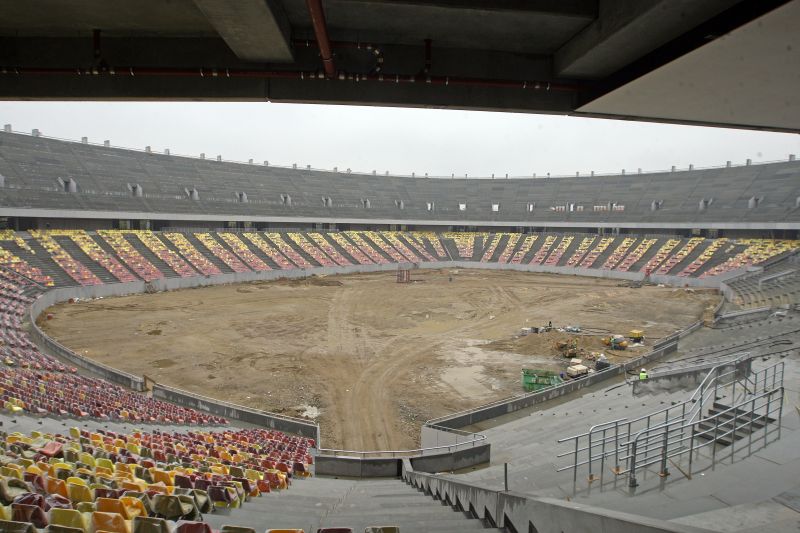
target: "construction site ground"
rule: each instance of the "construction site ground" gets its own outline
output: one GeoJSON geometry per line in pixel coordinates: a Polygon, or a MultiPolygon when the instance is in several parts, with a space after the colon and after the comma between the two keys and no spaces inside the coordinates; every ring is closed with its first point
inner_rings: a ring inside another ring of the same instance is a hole
{"type": "Polygon", "coordinates": [[[421,423],[431,418],[521,393],[521,368],[563,371],[567,363],[555,347],[556,341],[577,339],[579,350],[605,352],[612,362],[643,354],[651,343],[697,320],[719,301],[715,291],[646,286],[634,289],[616,280],[476,269],[412,271],[413,284],[397,284],[393,272],[249,283],[59,304],[40,316],[40,324],[48,334],[80,354],[137,375],[144,374],[158,382],[238,404],[293,416],[305,416],[320,423],[323,447],[353,450],[417,448],[421,423]],[[630,329],[644,329],[648,338],[644,347],[620,352],[606,350],[599,338],[610,333],[627,334],[630,329]],[[575,335],[556,331],[520,337],[520,328],[546,325],[550,320],[555,328],[577,324],[590,334],[575,335]]]}

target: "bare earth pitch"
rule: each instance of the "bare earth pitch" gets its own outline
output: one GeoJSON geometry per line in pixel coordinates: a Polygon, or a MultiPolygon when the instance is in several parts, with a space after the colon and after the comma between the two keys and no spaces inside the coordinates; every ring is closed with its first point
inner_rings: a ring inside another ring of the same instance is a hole
{"type": "MultiPolygon", "coordinates": [[[[568,276],[477,270],[427,270],[412,272],[413,284],[396,284],[394,272],[230,285],[57,305],[49,310],[54,319],[39,321],[47,333],[81,354],[137,375],[146,374],[156,381],[228,401],[294,416],[314,416],[322,425],[322,446],[355,450],[416,448],[419,426],[427,419],[519,393],[521,367],[561,369],[554,343],[569,336],[558,332],[515,338],[522,327],[543,325],[552,320],[554,326],[573,325],[627,335],[629,329],[645,329],[650,341],[668,334],[696,320],[719,300],[715,292],[654,287],[628,288],[616,281],[568,276]]],[[[588,350],[603,349],[598,336],[578,336],[579,346],[588,350]]],[[[634,358],[642,350],[628,350],[611,358],[634,358]]]]}

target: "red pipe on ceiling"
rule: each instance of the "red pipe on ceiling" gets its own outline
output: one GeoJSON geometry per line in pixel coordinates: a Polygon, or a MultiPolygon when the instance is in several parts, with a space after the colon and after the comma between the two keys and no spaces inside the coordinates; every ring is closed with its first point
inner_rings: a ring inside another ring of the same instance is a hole
{"type": "Polygon", "coordinates": [[[321,0],[306,0],[307,6],[318,45],[326,77],[331,80],[335,75],[335,68],[331,46],[328,34],[324,11],[321,0]]]}
{"type": "MultiPolygon", "coordinates": [[[[198,67],[192,68],[141,67],[126,66],[122,67],[92,68],[72,67],[0,67],[0,75],[58,75],[134,77],[141,76],[223,78],[249,78],[310,80],[323,79],[326,77],[316,72],[281,70],[276,71],[237,69],[221,69],[198,67]]],[[[400,84],[417,83],[444,86],[484,87],[567,92],[577,92],[581,86],[573,83],[563,83],[544,81],[535,81],[441,76],[386,74],[353,74],[341,72],[333,79],[340,81],[360,82],[364,81],[400,84]]]]}

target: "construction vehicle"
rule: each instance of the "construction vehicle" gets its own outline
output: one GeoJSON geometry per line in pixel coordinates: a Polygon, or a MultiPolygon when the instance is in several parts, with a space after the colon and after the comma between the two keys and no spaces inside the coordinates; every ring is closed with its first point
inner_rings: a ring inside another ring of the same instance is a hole
{"type": "Polygon", "coordinates": [[[629,338],[632,342],[639,343],[643,343],[645,338],[644,335],[644,331],[642,330],[631,330],[629,333],[629,338]]]}
{"type": "Polygon", "coordinates": [[[613,335],[611,336],[602,338],[601,341],[612,350],[623,350],[627,349],[628,345],[628,341],[621,335],[613,335]]]}
{"type": "Polygon", "coordinates": [[[562,357],[567,358],[572,358],[578,356],[578,344],[577,339],[573,339],[569,341],[557,341],[555,344],[556,349],[558,350],[562,357]]]}
{"type": "Polygon", "coordinates": [[[537,391],[559,385],[564,382],[557,373],[551,371],[532,369],[528,369],[522,368],[522,386],[526,392],[537,391]]]}
{"type": "Polygon", "coordinates": [[[573,365],[567,368],[566,373],[567,376],[572,379],[576,379],[587,375],[589,370],[587,366],[580,364],[576,364],[578,365],[573,365]]]}

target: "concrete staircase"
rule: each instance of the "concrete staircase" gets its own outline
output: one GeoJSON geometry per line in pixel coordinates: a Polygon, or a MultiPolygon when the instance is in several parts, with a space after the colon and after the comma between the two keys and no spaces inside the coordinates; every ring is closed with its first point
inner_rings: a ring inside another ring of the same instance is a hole
{"type": "Polygon", "coordinates": [[[481,520],[472,519],[466,514],[432,498],[396,479],[366,480],[350,480],[326,478],[312,478],[294,481],[289,490],[265,495],[246,503],[242,508],[227,512],[221,512],[205,515],[204,519],[215,529],[224,524],[248,526],[260,531],[271,528],[301,528],[308,532],[313,532],[320,527],[349,527],[359,533],[369,526],[399,525],[401,532],[431,532],[452,533],[485,530],[486,526],[481,520]]]}
{"type": "MultiPolygon", "coordinates": [[[[720,420],[718,428],[720,436],[716,437],[716,443],[722,446],[729,446],[734,442],[749,437],[764,428],[766,424],[776,422],[775,418],[757,414],[750,415],[747,411],[738,408],[734,411],[727,405],[715,401],[713,406],[708,412],[708,417],[719,415],[720,420]],[[735,433],[733,429],[733,420],[736,416],[737,420],[735,433]]],[[[699,430],[714,432],[715,424],[709,421],[698,423],[699,430]]],[[[699,438],[706,440],[714,440],[714,434],[700,433],[699,438]]]]}

